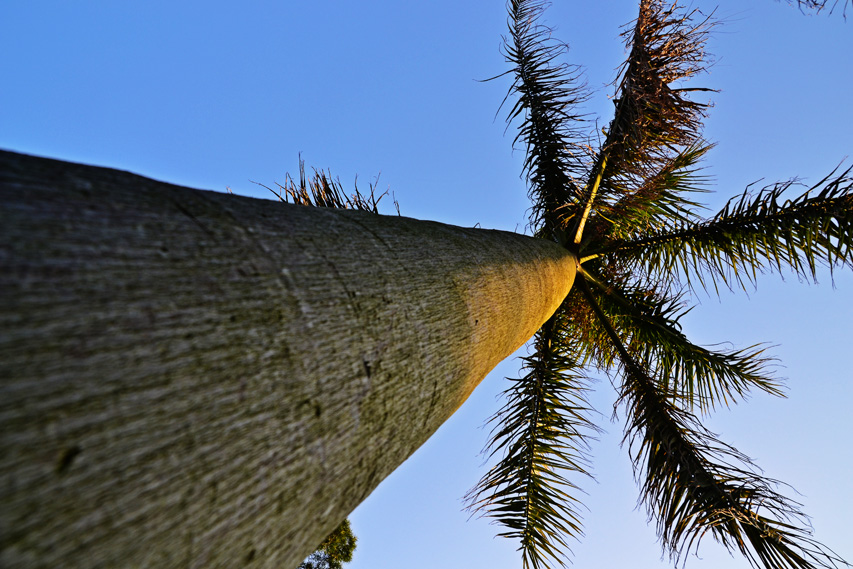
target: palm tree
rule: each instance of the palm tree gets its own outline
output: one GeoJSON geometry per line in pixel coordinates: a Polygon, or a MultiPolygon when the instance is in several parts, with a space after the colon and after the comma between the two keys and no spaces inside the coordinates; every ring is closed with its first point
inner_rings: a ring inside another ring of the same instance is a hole
{"type": "Polygon", "coordinates": [[[575,286],[557,311],[537,332],[521,378],[511,380],[504,407],[493,417],[489,453],[500,458],[467,496],[469,507],[491,517],[506,528],[500,535],[519,539],[525,567],[548,567],[564,558],[569,539],[582,534],[577,479],[590,476],[589,440],[599,431],[586,396],[591,370],[602,370],[612,377],[626,421],[625,436],[643,502],[665,548],[677,564],[709,534],[729,549],[741,552],[753,565],[771,568],[836,567],[846,562],[812,538],[798,505],[777,492],[778,482],[761,475],[750,459],[703,427],[700,418],[718,408],[732,405],[754,388],[779,396],[781,384],[771,373],[764,345],[721,351],[695,345],[681,332],[680,319],[689,309],[690,294],[698,289],[741,288],[752,282],[759,272],[792,270],[797,276],[814,279],[819,266],[853,265],[853,180],[849,171],[835,171],[793,199],[784,197],[798,184],[784,182],[733,198],[717,215],[702,217],[695,195],[705,189],[699,163],[713,145],[701,137],[701,122],[708,104],[699,99],[708,89],[683,86],[685,81],[702,72],[707,63],[703,45],[713,24],[709,17],[660,0],[641,0],[637,20],[623,33],[630,53],[617,78],[613,121],[597,135],[578,109],[589,95],[581,82],[579,68],[558,62],[566,49],[539,20],[547,4],[542,0],[511,0],[505,51],[514,79],[508,97],[515,97],[507,121],[519,121],[517,140],[526,150],[524,169],[533,202],[531,224],[535,236],[558,242],[581,260],[575,286]]]}

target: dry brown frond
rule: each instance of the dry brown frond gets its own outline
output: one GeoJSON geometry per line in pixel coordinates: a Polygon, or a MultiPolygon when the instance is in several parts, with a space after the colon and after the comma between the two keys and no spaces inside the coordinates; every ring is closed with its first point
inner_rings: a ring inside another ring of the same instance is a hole
{"type": "MultiPolygon", "coordinates": [[[[358,189],[357,180],[354,184],[354,192],[348,196],[339,179],[333,178],[330,172],[314,169],[312,178],[307,178],[304,160],[300,156],[299,163],[299,178],[298,183],[287,173],[284,184],[276,184],[281,192],[266,187],[283,202],[309,206],[359,210],[378,214],[378,203],[388,194],[387,190],[377,196],[376,192],[378,181],[369,185],[369,193],[364,194],[358,189]]],[[[392,197],[393,203],[399,216],[399,203],[392,197]]]]}

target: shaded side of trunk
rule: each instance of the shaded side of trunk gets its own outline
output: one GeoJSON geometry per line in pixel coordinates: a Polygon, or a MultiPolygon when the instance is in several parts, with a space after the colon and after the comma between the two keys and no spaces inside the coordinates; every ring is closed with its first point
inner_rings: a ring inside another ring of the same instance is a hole
{"type": "Polygon", "coordinates": [[[0,564],[4,567],[226,566],[295,567],[333,528],[457,409],[483,377],[531,336],[572,287],[576,260],[555,244],[505,232],[469,229],[404,218],[290,205],[168,185],[128,173],[0,152],[0,564]]]}

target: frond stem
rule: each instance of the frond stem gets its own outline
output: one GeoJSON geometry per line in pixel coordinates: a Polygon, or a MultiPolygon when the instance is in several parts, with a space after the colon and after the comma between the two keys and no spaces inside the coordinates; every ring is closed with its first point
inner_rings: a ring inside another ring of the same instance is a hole
{"type": "Polygon", "coordinates": [[[608,154],[606,151],[602,156],[595,179],[586,201],[582,215],[578,224],[573,243],[578,246],[581,242],[585,225],[589,216],[599,188],[601,183],[608,159],[608,154]]]}
{"type": "Polygon", "coordinates": [[[589,304],[597,318],[619,354],[620,358],[627,369],[630,373],[642,377],[646,375],[626,349],[621,339],[610,321],[599,306],[594,297],[587,281],[590,278],[585,270],[581,274],[583,278],[579,279],[576,284],[589,304]]]}

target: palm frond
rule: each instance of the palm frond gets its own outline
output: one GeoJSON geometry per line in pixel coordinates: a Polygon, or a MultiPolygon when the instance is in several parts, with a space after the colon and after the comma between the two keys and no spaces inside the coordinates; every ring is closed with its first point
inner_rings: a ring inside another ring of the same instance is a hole
{"type": "MultiPolygon", "coordinates": [[[[847,5],[850,0],[796,0],[796,4],[801,11],[808,10],[812,10],[816,13],[819,13],[825,9],[830,4],[829,14],[833,13],[840,2],[842,3],[843,11],[843,16],[846,20],[847,10],[847,5]]],[[[789,4],[793,4],[795,0],[787,0],[789,4]]]]}
{"type": "MultiPolygon", "coordinates": [[[[680,83],[704,70],[707,63],[704,45],[711,26],[711,20],[696,10],[685,11],[675,3],[670,6],[662,0],[642,0],[638,17],[633,27],[624,33],[630,53],[617,81],[615,114],[586,185],[584,214],[577,220],[574,243],[580,243],[585,224],[595,202],[607,202],[648,189],[647,182],[663,171],[685,149],[697,144],[701,127],[701,119],[707,104],[691,100],[689,94],[707,89],[680,87],[680,83]]],[[[674,193],[669,198],[678,198],[674,193]]]]}
{"type": "MultiPolygon", "coordinates": [[[[357,182],[354,184],[353,193],[348,195],[339,179],[333,178],[330,172],[315,169],[311,178],[307,177],[304,159],[299,157],[299,178],[298,183],[287,173],[284,184],[275,183],[279,191],[262,184],[258,184],[272,192],[281,202],[310,206],[360,210],[378,214],[378,204],[388,193],[388,191],[376,196],[376,184],[369,184],[369,193],[364,194],[359,190],[357,182]]],[[[399,215],[399,205],[394,199],[393,203],[399,215]]]]}
{"type": "Polygon", "coordinates": [[[623,197],[608,210],[608,217],[618,220],[611,228],[608,238],[622,238],[626,235],[636,235],[677,222],[687,222],[696,218],[695,211],[703,207],[699,203],[686,198],[685,194],[705,192],[704,185],[707,179],[699,174],[699,163],[713,146],[700,140],[689,146],[660,165],[660,169],[643,180],[640,186],[632,193],[623,197]]]}
{"type": "Polygon", "coordinates": [[[579,362],[572,357],[571,343],[560,339],[560,315],[555,315],[540,330],[534,338],[535,353],[523,360],[526,373],[505,391],[506,405],[490,420],[495,424],[488,447],[491,456],[502,455],[498,463],[488,471],[466,497],[469,509],[493,518],[506,528],[499,536],[519,539],[524,568],[552,567],[552,562],[559,562],[569,548],[568,539],[582,535],[578,485],[568,478],[570,474],[589,476],[588,440],[598,429],[589,419],[590,408],[585,396],[587,389],[579,362]]]}
{"type": "Polygon", "coordinates": [[[684,555],[697,550],[702,538],[709,533],[727,548],[739,550],[755,567],[763,566],[769,569],[802,569],[818,567],[835,567],[846,564],[837,555],[812,539],[807,519],[796,504],[773,490],[779,483],[759,474],[750,459],[706,430],[693,415],[673,404],[671,398],[631,354],[599,305],[583,277],[578,285],[601,323],[606,329],[620,357],[622,382],[620,401],[627,409],[628,421],[625,437],[641,487],[641,499],[646,505],[650,518],[655,520],[663,546],[677,563],[684,555]]]}
{"type": "Polygon", "coordinates": [[[533,203],[531,221],[534,230],[544,230],[550,238],[560,230],[568,213],[564,208],[580,199],[580,191],[575,180],[582,178],[586,171],[587,151],[576,142],[584,137],[581,128],[585,118],[576,110],[587,97],[578,67],[558,62],[568,50],[567,46],[552,39],[552,30],[538,22],[547,3],[541,0],[511,0],[508,4],[510,36],[504,40],[504,55],[512,67],[514,81],[506,97],[516,96],[517,100],[508,114],[507,122],[521,119],[515,142],[523,142],[526,153],[524,168],[530,187],[530,196],[533,203]]]}
{"type": "Polygon", "coordinates": [[[642,181],[647,168],[660,160],[667,161],[673,149],[688,146],[694,143],[701,128],[701,118],[707,105],[690,99],[689,93],[706,89],[677,87],[679,83],[704,71],[707,63],[704,45],[711,27],[710,19],[696,10],[687,12],[676,3],[670,4],[662,0],[642,0],[638,17],[633,27],[623,33],[630,52],[617,83],[615,116],[609,127],[604,147],[610,155],[609,173],[605,178],[605,189],[623,184],[607,184],[607,179],[634,174],[642,181]]]}
{"type": "Polygon", "coordinates": [[[752,197],[748,191],[738,198],[734,198],[713,218],[696,224],[684,223],[674,229],[655,232],[636,240],[605,246],[598,254],[618,251],[620,258],[632,260],[650,272],[671,280],[681,271],[691,287],[695,280],[706,289],[708,277],[718,290],[718,280],[730,287],[754,282],[758,273],[767,270],[781,272],[787,268],[800,277],[815,279],[818,267],[853,266],[853,179],[850,168],[839,175],[834,172],[796,198],[780,202],[783,193],[797,184],[792,181],[780,183],[765,188],[752,197]]]}
{"type": "Polygon", "coordinates": [[[639,285],[622,286],[611,281],[607,285],[584,270],[584,277],[592,286],[591,291],[598,305],[624,341],[629,352],[645,369],[654,370],[654,377],[660,389],[669,394],[674,403],[688,410],[694,409],[701,413],[707,413],[721,406],[728,406],[745,397],[750,389],[756,388],[776,396],[783,395],[779,381],[770,374],[769,366],[773,360],[765,356],[766,346],[756,345],[741,349],[715,350],[693,344],[682,331],[679,319],[689,311],[679,297],[667,298],[658,291],[639,285]]]}
{"type": "Polygon", "coordinates": [[[581,255],[589,242],[603,243],[612,240],[629,240],[656,230],[660,231],[677,223],[685,223],[699,220],[696,211],[704,207],[699,203],[685,197],[692,193],[706,192],[707,177],[701,175],[699,163],[714,145],[698,140],[659,164],[657,171],[647,176],[633,191],[626,193],[612,204],[603,203],[599,205],[580,246],[581,255]]]}
{"type": "Polygon", "coordinates": [[[588,368],[595,368],[600,371],[607,371],[617,360],[617,355],[613,349],[606,332],[602,327],[598,325],[594,314],[579,291],[574,287],[561,307],[560,312],[565,328],[564,336],[574,339],[577,345],[573,348],[576,359],[588,368]]]}

